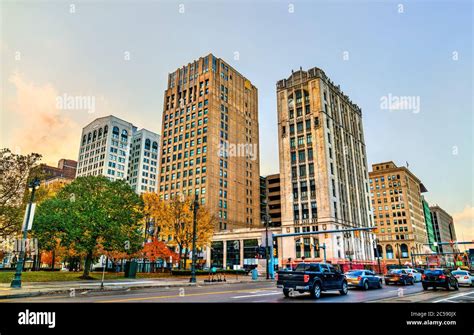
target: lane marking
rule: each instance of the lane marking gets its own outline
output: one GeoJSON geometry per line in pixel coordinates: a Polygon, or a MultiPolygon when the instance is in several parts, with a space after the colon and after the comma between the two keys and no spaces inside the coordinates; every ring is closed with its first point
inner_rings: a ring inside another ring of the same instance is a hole
{"type": "Polygon", "coordinates": [[[438,303],[444,301],[450,300],[456,298],[468,295],[474,294],[474,292],[465,292],[467,293],[462,293],[452,296],[447,297],[449,298],[445,298],[433,301],[433,303],[438,303]]]}
{"type": "Polygon", "coordinates": [[[251,295],[237,296],[232,297],[232,299],[250,298],[254,297],[269,296],[273,295],[282,294],[282,292],[270,292],[268,293],[264,293],[251,295]]]}
{"type": "Polygon", "coordinates": [[[246,292],[246,293],[255,291],[255,287],[254,289],[238,290],[221,291],[213,292],[209,292],[197,293],[187,294],[180,296],[179,294],[164,296],[155,296],[136,298],[119,299],[109,300],[99,300],[95,302],[103,303],[120,302],[134,301],[138,301],[158,299],[164,299],[181,297],[182,298],[196,296],[217,295],[222,294],[237,293],[246,292]]]}
{"type": "MultiPolygon", "coordinates": [[[[88,302],[81,299],[100,297],[100,295],[95,295],[93,294],[89,296],[86,296],[82,293],[78,294],[77,292],[75,297],[71,297],[68,293],[64,295],[63,294],[59,295],[47,295],[31,297],[18,298],[10,299],[6,299],[5,302],[14,302],[19,300],[19,302],[46,302],[50,300],[60,299],[69,300],[64,302],[88,302]],[[74,299],[76,301],[70,301],[74,299]]],[[[245,290],[245,292],[254,293],[258,293],[266,290],[264,289],[258,289],[252,288],[254,289],[249,289],[250,291],[245,290]]],[[[146,293],[140,293],[138,292],[134,294],[128,294],[133,296],[142,295],[146,293]]],[[[86,291],[86,293],[99,293],[101,292],[95,291],[86,291]]],[[[170,287],[166,287],[166,291],[170,291],[170,287]]],[[[185,296],[192,295],[190,294],[186,294],[185,296]]],[[[124,293],[120,291],[116,293],[124,293]]],[[[108,292],[114,292],[112,291],[105,291],[108,292]]],[[[174,297],[173,295],[168,297],[174,297]]],[[[149,287],[145,289],[150,289],[149,287]]],[[[112,294],[108,296],[113,296],[112,294]]],[[[177,289],[180,287],[176,287],[177,289]]]]}

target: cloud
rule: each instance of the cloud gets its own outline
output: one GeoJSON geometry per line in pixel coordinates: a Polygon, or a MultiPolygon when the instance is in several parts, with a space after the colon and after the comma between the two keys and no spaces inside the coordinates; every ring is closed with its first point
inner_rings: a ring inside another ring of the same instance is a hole
{"type": "Polygon", "coordinates": [[[7,112],[9,133],[7,140],[8,146],[15,151],[25,154],[32,152],[43,154],[42,162],[54,165],[62,158],[77,159],[79,140],[81,128],[73,119],[71,114],[75,112],[56,108],[56,99],[59,95],[56,89],[50,84],[39,85],[27,80],[21,74],[15,73],[9,77],[9,81],[15,89],[16,94],[9,103],[7,112]]]}
{"type": "MultiPolygon", "coordinates": [[[[458,240],[464,240],[469,241],[474,240],[474,206],[470,205],[466,205],[464,209],[461,212],[455,213],[453,215],[454,224],[456,232],[456,236],[458,240]]],[[[469,248],[473,248],[470,245],[469,248]]]]}

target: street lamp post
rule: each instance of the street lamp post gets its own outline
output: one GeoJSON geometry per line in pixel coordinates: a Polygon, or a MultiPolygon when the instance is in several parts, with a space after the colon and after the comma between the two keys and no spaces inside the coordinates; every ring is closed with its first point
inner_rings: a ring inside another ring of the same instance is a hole
{"type": "MultiPolygon", "coordinates": [[[[14,278],[11,283],[11,288],[21,288],[21,279],[24,259],[26,259],[26,254],[24,248],[24,243],[20,243],[21,246],[17,264],[16,266],[16,270],[14,278]]],[[[29,186],[32,190],[27,210],[26,219],[24,223],[23,232],[23,240],[26,241],[27,237],[28,224],[30,219],[32,205],[34,200],[35,190],[40,184],[40,179],[36,178],[30,182],[29,186]]]]}
{"type": "Polygon", "coordinates": [[[411,248],[411,254],[412,264],[412,268],[416,267],[415,266],[414,253],[415,248],[413,245],[411,248]]]}
{"type": "Polygon", "coordinates": [[[195,198],[193,204],[193,230],[192,251],[192,256],[191,275],[190,282],[192,283],[196,283],[196,237],[197,231],[196,233],[197,227],[197,214],[199,206],[198,201],[198,196],[199,195],[195,194],[195,198]]]}

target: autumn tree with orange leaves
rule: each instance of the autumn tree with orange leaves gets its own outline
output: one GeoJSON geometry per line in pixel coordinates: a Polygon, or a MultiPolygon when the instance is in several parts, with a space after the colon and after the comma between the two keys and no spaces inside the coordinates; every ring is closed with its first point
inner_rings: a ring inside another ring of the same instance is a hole
{"type": "Polygon", "coordinates": [[[165,243],[161,241],[154,237],[150,242],[145,243],[143,250],[142,248],[142,253],[143,257],[151,261],[152,263],[152,272],[155,272],[154,266],[156,261],[160,259],[165,260],[171,259],[170,257],[174,260],[179,260],[179,255],[169,249],[165,243]]]}
{"type": "MultiPolygon", "coordinates": [[[[192,246],[193,232],[193,200],[191,197],[177,196],[167,201],[160,199],[158,194],[154,193],[143,193],[144,209],[144,215],[152,220],[155,226],[155,236],[167,241],[170,236],[169,245],[177,245],[179,258],[184,260],[184,269],[186,266],[186,261],[188,253],[192,246]]],[[[197,233],[196,244],[199,249],[209,245],[217,223],[217,219],[206,206],[200,204],[197,216],[197,233]]]]}

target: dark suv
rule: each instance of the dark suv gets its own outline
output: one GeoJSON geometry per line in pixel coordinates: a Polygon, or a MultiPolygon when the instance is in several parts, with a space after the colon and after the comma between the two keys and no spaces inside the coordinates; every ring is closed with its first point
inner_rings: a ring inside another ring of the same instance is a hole
{"type": "Polygon", "coordinates": [[[459,286],[458,282],[455,276],[451,274],[448,270],[444,269],[428,269],[423,272],[422,278],[422,285],[424,290],[426,290],[430,287],[436,288],[439,287],[445,288],[447,291],[454,287],[454,290],[458,290],[459,286]]]}
{"type": "Polygon", "coordinates": [[[392,269],[384,277],[386,286],[387,285],[394,283],[392,284],[397,284],[408,285],[406,284],[414,285],[414,280],[413,276],[404,269],[392,269]]]}
{"type": "Polygon", "coordinates": [[[296,291],[300,293],[309,292],[313,298],[319,299],[322,291],[331,290],[339,290],[341,295],[346,295],[348,291],[348,285],[345,276],[339,271],[335,269],[332,265],[323,263],[301,263],[296,267],[295,271],[278,271],[277,276],[277,287],[283,288],[284,297],[289,297],[292,291],[296,291]]]}

